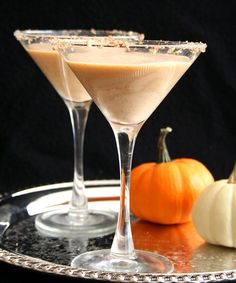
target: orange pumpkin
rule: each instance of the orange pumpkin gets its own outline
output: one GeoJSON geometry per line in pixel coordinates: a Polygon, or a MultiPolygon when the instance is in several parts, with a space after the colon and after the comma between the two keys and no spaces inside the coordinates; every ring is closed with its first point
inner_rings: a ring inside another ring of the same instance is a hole
{"type": "Polygon", "coordinates": [[[173,130],[168,127],[162,130],[158,141],[159,157],[159,163],[145,163],[140,165],[132,170],[131,177],[130,202],[132,214],[141,219],[156,223],[165,224],[175,224],[187,222],[191,220],[191,215],[193,204],[203,189],[215,180],[207,168],[200,162],[196,160],[188,158],[184,158],[176,159],[171,161],[166,145],[165,140],[167,134],[173,130]]]}

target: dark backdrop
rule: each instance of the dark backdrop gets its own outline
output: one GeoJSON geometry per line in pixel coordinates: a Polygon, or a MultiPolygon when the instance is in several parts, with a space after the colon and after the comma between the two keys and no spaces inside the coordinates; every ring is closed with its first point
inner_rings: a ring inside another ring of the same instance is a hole
{"type": "MultiPolygon", "coordinates": [[[[50,29],[85,28],[134,30],[145,33],[147,39],[161,39],[202,41],[208,44],[207,53],[202,54],[146,123],[140,133],[136,144],[133,167],[143,162],[156,161],[156,141],[161,127],[171,126],[174,132],[167,138],[171,158],[188,157],[197,159],[205,164],[217,179],[228,177],[236,159],[235,106],[235,93],[236,89],[235,72],[236,53],[235,48],[235,38],[236,26],[234,1],[227,0],[163,1],[108,1],[104,0],[66,1],[8,1],[0,1],[0,62],[1,66],[0,87],[1,102],[0,107],[0,190],[16,190],[24,187],[71,180],[73,168],[73,153],[72,134],[68,111],[60,98],[33,62],[13,36],[14,29],[50,29]]],[[[97,108],[93,105],[88,122],[85,145],[85,179],[118,178],[118,162],[114,138],[110,127],[97,108]]]]}

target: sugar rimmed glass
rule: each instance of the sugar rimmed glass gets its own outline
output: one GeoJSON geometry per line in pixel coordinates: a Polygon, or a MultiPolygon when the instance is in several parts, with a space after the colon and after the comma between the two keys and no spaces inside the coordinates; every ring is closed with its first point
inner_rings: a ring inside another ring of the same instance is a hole
{"type": "Polygon", "coordinates": [[[131,232],[129,195],[131,164],[135,140],[139,131],[144,123],[173,87],[201,53],[205,51],[206,45],[202,43],[161,41],[145,41],[141,43],[132,43],[112,41],[108,39],[102,43],[95,40],[87,42],[81,41],[65,41],[64,48],[61,48],[61,53],[66,63],[78,78],[112,127],[116,140],[120,165],[120,183],[121,187],[120,208],[115,236],[110,250],[97,250],[81,254],[73,259],[72,266],[76,268],[109,272],[140,273],[169,273],[173,271],[172,263],[165,256],[145,251],[135,250],[131,232]]]}
{"type": "Polygon", "coordinates": [[[93,237],[105,235],[114,232],[116,224],[116,214],[111,212],[101,211],[92,211],[88,209],[88,202],[85,193],[84,180],[83,157],[84,134],[88,115],[92,101],[90,96],[70,69],[62,60],[58,52],[54,46],[54,42],[58,39],[75,39],[79,37],[87,39],[94,37],[101,38],[105,36],[113,36],[113,38],[142,40],[143,35],[132,31],[108,30],[25,30],[23,31],[17,30],[13,33],[17,39],[35,62],[64,101],[69,111],[72,126],[74,145],[74,173],[72,195],[69,206],[63,209],[53,210],[41,214],[36,217],[35,223],[36,227],[43,235],[55,237],[93,237]]]}

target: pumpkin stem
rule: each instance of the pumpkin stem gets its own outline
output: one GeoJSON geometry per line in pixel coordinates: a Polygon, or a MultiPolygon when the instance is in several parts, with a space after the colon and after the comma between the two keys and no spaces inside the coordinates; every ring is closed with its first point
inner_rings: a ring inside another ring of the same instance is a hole
{"type": "Polygon", "coordinates": [[[228,180],[228,183],[236,184],[236,164],[235,162],[234,168],[228,180]]]}
{"type": "Polygon", "coordinates": [[[160,131],[160,134],[157,145],[158,149],[158,163],[167,162],[171,161],[171,160],[166,144],[166,137],[168,134],[168,133],[172,132],[172,128],[168,127],[164,128],[163,127],[160,131]]]}

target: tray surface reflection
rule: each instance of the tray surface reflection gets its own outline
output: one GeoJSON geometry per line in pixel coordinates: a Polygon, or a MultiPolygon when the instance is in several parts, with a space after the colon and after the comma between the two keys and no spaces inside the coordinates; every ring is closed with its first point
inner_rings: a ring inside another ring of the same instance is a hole
{"type": "MultiPolygon", "coordinates": [[[[127,274],[98,272],[90,270],[77,270],[70,267],[71,260],[80,253],[97,249],[110,248],[114,234],[96,238],[70,238],[72,239],[46,237],[42,235],[35,229],[34,220],[37,214],[51,209],[65,207],[70,198],[71,182],[38,187],[25,190],[3,197],[0,201],[0,260],[16,265],[40,271],[73,277],[79,277],[102,280],[139,282],[148,281],[175,281],[179,282],[196,281],[212,281],[231,280],[236,278],[236,253],[234,249],[219,247],[207,244],[197,235],[192,223],[188,223],[180,225],[156,225],[135,219],[132,222],[132,232],[136,249],[158,252],[167,257],[174,263],[174,273],[168,275],[160,274],[127,274]]],[[[103,180],[99,181],[86,181],[86,192],[89,199],[90,208],[100,208],[118,211],[119,207],[118,197],[119,193],[119,183],[115,180],[103,180]]]]}

